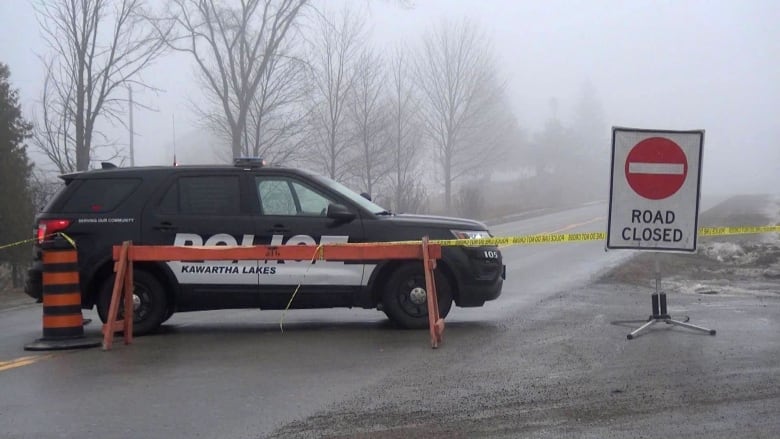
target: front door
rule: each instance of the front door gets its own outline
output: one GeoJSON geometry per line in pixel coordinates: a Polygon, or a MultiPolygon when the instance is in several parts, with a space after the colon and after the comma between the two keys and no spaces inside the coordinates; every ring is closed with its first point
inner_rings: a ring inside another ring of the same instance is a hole
{"type": "MultiPolygon", "coordinates": [[[[359,216],[350,221],[339,221],[325,216],[329,204],[345,202],[312,183],[291,176],[269,175],[256,175],[255,180],[259,209],[255,222],[256,244],[275,245],[314,245],[332,243],[364,242],[364,233],[362,223],[359,216]]],[[[293,307],[351,306],[352,296],[360,291],[363,285],[364,263],[329,261],[270,261],[261,261],[258,268],[260,290],[278,296],[266,305],[277,308],[280,300],[286,304],[290,297],[291,287],[301,286],[297,294],[301,295],[293,307]]]]}

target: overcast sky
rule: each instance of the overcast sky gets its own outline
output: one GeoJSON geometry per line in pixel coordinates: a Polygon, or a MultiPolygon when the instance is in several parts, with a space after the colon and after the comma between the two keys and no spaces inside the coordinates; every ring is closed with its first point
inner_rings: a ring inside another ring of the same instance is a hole
{"type": "MultiPolygon", "coordinates": [[[[368,11],[373,40],[380,46],[402,41],[414,45],[425,30],[445,19],[468,18],[479,24],[492,39],[501,74],[508,84],[509,95],[521,126],[529,135],[539,130],[550,114],[550,98],[557,98],[564,124],[571,120],[571,110],[586,80],[594,85],[605,111],[607,125],[664,129],[705,129],[703,191],[778,192],[780,182],[780,1],[487,1],[417,0],[412,8],[399,8],[394,1],[354,1],[368,11]]],[[[136,111],[136,155],[138,164],[169,163],[167,147],[172,140],[172,118],[175,113],[177,139],[186,137],[195,123],[188,104],[198,94],[189,57],[170,53],[144,75],[149,82],[165,91],[158,96],[149,94],[137,97],[159,111],[136,111]]],[[[29,0],[1,0],[0,5],[0,60],[10,66],[13,85],[20,89],[25,114],[32,117],[44,74],[36,54],[46,53],[29,0]]]]}

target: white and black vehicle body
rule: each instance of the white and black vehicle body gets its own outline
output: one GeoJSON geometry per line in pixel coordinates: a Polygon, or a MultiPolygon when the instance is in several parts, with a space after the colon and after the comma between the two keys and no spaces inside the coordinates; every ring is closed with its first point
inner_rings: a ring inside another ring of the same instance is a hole
{"type": "MultiPolygon", "coordinates": [[[[285,245],[376,242],[429,239],[482,238],[491,236],[484,224],[472,220],[418,215],[394,214],[332,180],[299,169],[264,167],[253,161],[237,161],[236,166],[195,166],[120,168],[113,167],[61,176],[66,185],[35,220],[39,240],[28,275],[26,293],[40,300],[42,266],[40,244],[63,231],[77,243],[83,309],[96,307],[102,319],[106,318],[113,277],[112,247],[124,241],[147,245],[285,245]]],[[[175,312],[238,308],[285,309],[297,285],[302,284],[290,308],[360,307],[381,309],[402,328],[419,328],[428,325],[424,278],[421,261],[382,260],[353,262],[260,260],[256,261],[207,261],[134,264],[134,332],[141,334],[153,331],[175,312]]],[[[476,307],[499,297],[505,273],[500,252],[496,247],[445,246],[435,274],[441,314],[446,316],[453,302],[462,307],[476,307]]]]}

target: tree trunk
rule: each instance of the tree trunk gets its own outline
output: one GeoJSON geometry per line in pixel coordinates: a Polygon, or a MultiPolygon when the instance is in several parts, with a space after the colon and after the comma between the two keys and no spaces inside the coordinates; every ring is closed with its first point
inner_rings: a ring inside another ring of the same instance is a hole
{"type": "Polygon", "coordinates": [[[232,143],[231,141],[232,154],[234,159],[240,157],[241,155],[242,144],[241,139],[242,135],[242,131],[239,127],[235,127],[232,131],[231,136],[232,143]]]}
{"type": "Polygon", "coordinates": [[[451,173],[451,167],[450,158],[446,156],[445,161],[444,171],[445,195],[445,210],[447,214],[451,214],[451,188],[452,184],[451,173]]]}
{"type": "Polygon", "coordinates": [[[11,264],[12,271],[11,275],[13,288],[21,288],[22,284],[21,275],[20,277],[21,271],[18,266],[18,265],[14,263],[11,264]]]}
{"type": "Polygon", "coordinates": [[[83,72],[81,68],[78,74],[78,78],[75,114],[76,136],[75,153],[76,151],[76,171],[84,171],[88,170],[89,164],[89,151],[85,142],[85,93],[83,82],[83,72]]]}

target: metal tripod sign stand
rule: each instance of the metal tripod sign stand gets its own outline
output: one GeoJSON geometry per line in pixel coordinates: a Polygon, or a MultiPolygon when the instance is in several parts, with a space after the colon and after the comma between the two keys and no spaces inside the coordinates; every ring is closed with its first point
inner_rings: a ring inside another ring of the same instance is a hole
{"type": "Polygon", "coordinates": [[[667,310],[667,302],[666,293],[660,292],[660,282],[661,278],[660,271],[660,266],[657,252],[654,256],[655,268],[655,292],[652,296],[652,314],[646,323],[627,335],[627,339],[631,340],[650,327],[655,323],[662,322],[691,329],[708,333],[711,335],[717,334],[715,330],[695,325],[685,322],[672,319],[667,310]]]}

